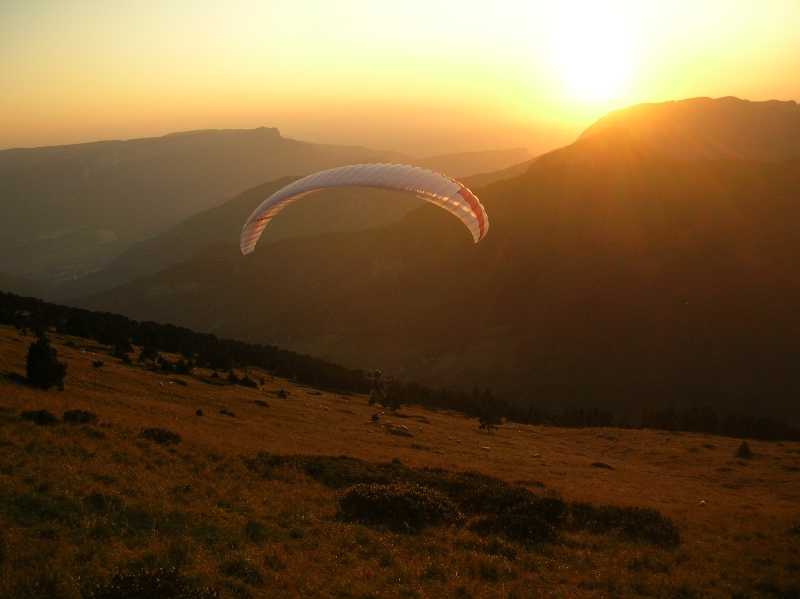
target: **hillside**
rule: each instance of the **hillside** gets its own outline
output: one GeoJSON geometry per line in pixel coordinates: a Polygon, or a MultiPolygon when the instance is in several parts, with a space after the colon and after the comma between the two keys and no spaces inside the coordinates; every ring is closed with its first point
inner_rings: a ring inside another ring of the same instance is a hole
{"type": "Polygon", "coordinates": [[[752,102],[731,97],[717,99],[703,98],[653,104],[642,104],[613,112],[601,119],[582,134],[583,138],[612,129],[619,128],[650,149],[662,152],[676,159],[736,159],[760,161],[800,160],[800,106],[794,101],[778,101],[752,102]]]}
{"type": "Polygon", "coordinates": [[[414,161],[416,165],[449,175],[456,178],[462,178],[471,176],[481,173],[489,173],[501,170],[531,160],[530,152],[523,148],[515,148],[515,149],[448,154],[419,159],[414,161]]]}
{"type": "MultiPolygon", "coordinates": [[[[242,225],[253,210],[266,198],[293,179],[284,178],[251,188],[222,204],[198,213],[157,235],[133,245],[103,268],[84,277],[64,283],[49,293],[52,297],[73,300],[95,294],[155,273],[192,258],[196,254],[221,245],[237,245],[242,225]]],[[[333,189],[319,192],[287,208],[262,237],[261,244],[292,238],[317,236],[324,233],[357,231],[384,226],[400,221],[406,215],[425,203],[408,194],[377,189],[333,189]]],[[[451,173],[465,167],[476,168],[483,163],[491,164],[519,157],[519,151],[507,152],[462,154],[420,161],[421,165],[451,173]]],[[[528,161],[508,168],[463,178],[467,185],[482,185],[512,177],[523,172],[530,166],[528,161]]]]}
{"type": "Polygon", "coordinates": [[[574,429],[505,425],[491,433],[479,431],[475,419],[413,407],[383,414],[360,395],[342,395],[299,385],[252,367],[247,374],[264,382],[252,389],[230,384],[199,367],[190,374],[161,374],[134,355],[131,365],[109,355],[111,348],[86,339],[50,334],[68,368],[64,391],[42,391],[23,384],[24,356],[32,338],[6,326],[0,331],[0,597],[104,598],[110,578],[118,573],[117,588],[132,579],[156,585],[151,571],[195,589],[197,597],[340,596],[496,597],[527,596],[533,588],[541,596],[790,596],[798,592],[798,520],[800,443],[752,443],[753,459],[735,459],[738,440],[690,434],[610,429],[574,429]],[[355,522],[343,499],[355,493],[349,485],[366,480],[398,481],[424,479],[431,501],[445,492],[464,510],[466,520],[399,531],[385,525],[355,522]],[[508,524],[469,511],[491,513],[513,498],[568,510],[554,537],[547,536],[534,516],[508,524]],[[45,409],[59,420],[48,424],[45,416],[25,413],[45,409]],[[480,492],[490,492],[492,499],[472,508],[480,492]],[[60,422],[63,413],[72,410],[69,419],[77,424],[60,422]]]}
{"type": "Polygon", "coordinates": [[[800,299],[800,285],[791,269],[800,249],[793,225],[797,215],[796,190],[800,188],[799,163],[740,160],[676,160],[618,127],[581,138],[575,144],[537,159],[525,174],[478,189],[493,224],[487,240],[474,247],[459,224],[434,207],[422,207],[399,224],[378,230],[278,242],[258,249],[252,257],[242,258],[234,246],[213,248],[182,264],[85,301],[89,307],[175,323],[253,341],[265,341],[358,367],[378,367],[404,377],[436,384],[492,387],[496,391],[558,405],[594,405],[639,411],[641,406],[700,405],[785,418],[797,424],[795,360],[800,321],[795,307],[800,299]]]}
{"type": "MultiPolygon", "coordinates": [[[[86,275],[105,265],[131,245],[166,230],[190,216],[214,206],[251,187],[286,176],[300,176],[316,170],[357,162],[414,161],[398,153],[358,147],[315,144],[282,137],[277,129],[264,127],[251,130],[207,130],[176,133],[154,138],[107,141],[64,146],[0,150],[0,191],[5,217],[0,227],[0,272],[37,279],[50,285],[86,275]]],[[[518,149],[428,158],[429,163],[452,166],[457,176],[494,170],[525,160],[527,153],[518,149]]]]}
{"type": "Polygon", "coordinates": [[[276,128],[262,128],[250,130],[208,130],[166,135],[162,137],[0,151],[0,193],[7,216],[0,231],[0,270],[49,280],[69,278],[89,272],[104,264],[131,243],[163,230],[194,213],[208,208],[248,187],[283,176],[303,174],[314,170],[354,162],[396,159],[397,154],[354,147],[319,145],[283,138],[276,128]]]}

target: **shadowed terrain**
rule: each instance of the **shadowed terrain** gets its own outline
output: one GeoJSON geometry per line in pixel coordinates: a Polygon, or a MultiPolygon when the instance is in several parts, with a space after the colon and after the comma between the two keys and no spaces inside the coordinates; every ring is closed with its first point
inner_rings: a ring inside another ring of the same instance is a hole
{"type": "Polygon", "coordinates": [[[248,375],[264,382],[251,389],[229,383],[200,368],[187,375],[161,374],[145,362],[122,363],[94,340],[50,334],[68,368],[64,391],[40,391],[22,383],[29,336],[4,326],[0,331],[0,524],[0,597],[88,597],[118,574],[148,578],[155,569],[177,570],[191,588],[215,588],[223,597],[320,596],[436,597],[468,594],[475,597],[539,596],[793,596],[800,581],[798,521],[800,444],[751,442],[752,458],[735,458],[739,440],[702,435],[614,429],[564,429],[508,424],[491,433],[479,431],[475,419],[408,406],[395,413],[368,405],[366,397],[320,391],[250,368],[248,375]],[[401,501],[407,513],[428,522],[421,530],[408,530],[402,520],[384,520],[385,501],[401,501]],[[502,510],[521,501],[537,507],[534,511],[502,510]]]}
{"type": "MultiPolygon", "coordinates": [[[[795,227],[800,172],[797,161],[762,161],[716,157],[681,159],[623,128],[613,127],[584,136],[572,145],[536,159],[525,173],[476,189],[490,216],[491,228],[487,238],[475,247],[459,224],[440,210],[424,205],[399,223],[380,229],[267,243],[243,259],[234,244],[210,247],[184,263],[80,302],[89,307],[178,324],[252,341],[269,342],[353,366],[380,368],[404,377],[435,384],[490,387],[523,400],[531,397],[558,405],[586,404],[636,410],[642,405],[711,405],[719,409],[777,415],[798,422],[796,364],[800,291],[793,265],[800,249],[795,227]]],[[[710,104],[724,112],[730,100],[710,104]]]]}
{"type": "MultiPolygon", "coordinates": [[[[85,276],[103,267],[133,244],[159,234],[192,215],[212,207],[253,186],[282,177],[301,176],[317,170],[359,162],[411,162],[416,160],[400,153],[359,147],[315,144],[282,137],[277,129],[264,127],[250,130],[205,130],[174,133],[160,137],[99,142],[51,147],[0,150],[0,196],[3,200],[4,219],[0,226],[0,271],[35,279],[51,287],[85,276]]],[[[524,161],[529,154],[523,149],[436,156],[419,160],[419,164],[450,169],[454,176],[490,171],[524,161]]],[[[383,214],[376,209],[374,225],[398,219],[397,213],[383,214]]],[[[325,228],[319,220],[315,232],[330,230],[325,228]]]]}

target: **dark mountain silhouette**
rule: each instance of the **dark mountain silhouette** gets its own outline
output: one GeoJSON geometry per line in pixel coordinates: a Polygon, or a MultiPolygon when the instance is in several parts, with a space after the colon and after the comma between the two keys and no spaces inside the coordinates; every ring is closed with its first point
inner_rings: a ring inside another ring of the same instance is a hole
{"type": "MultiPolygon", "coordinates": [[[[4,218],[0,226],[0,271],[49,283],[65,282],[99,269],[134,244],[166,230],[193,214],[210,208],[252,186],[284,176],[300,176],[319,169],[357,162],[413,161],[402,154],[359,147],[313,144],[282,137],[276,128],[261,128],[252,130],[206,130],[172,134],[161,137],[0,151],[0,197],[3,201],[4,218]]],[[[523,160],[527,154],[517,151],[500,151],[428,159],[429,163],[448,163],[460,174],[490,170],[497,164],[506,166],[523,160]]]]}
{"type": "Polygon", "coordinates": [[[42,286],[28,279],[0,272],[0,289],[5,291],[22,295],[33,296],[39,296],[43,294],[44,290],[42,286]]]}
{"type": "MultiPolygon", "coordinates": [[[[251,212],[267,197],[294,178],[285,178],[254,187],[223,204],[196,214],[166,231],[149,239],[136,243],[104,268],[90,275],[61,285],[54,293],[58,297],[69,299],[96,293],[159,271],[190,258],[210,245],[221,244],[238,244],[240,228],[251,212]]],[[[399,221],[407,214],[422,205],[423,201],[407,194],[374,189],[340,189],[320,192],[290,206],[271,224],[262,237],[261,244],[297,237],[308,237],[324,233],[358,231],[399,221]]],[[[462,179],[468,185],[480,185],[510,177],[528,168],[528,162],[503,170],[462,179]]],[[[447,163],[457,171],[459,166],[447,156],[440,160],[430,159],[430,168],[447,163]]],[[[499,156],[518,157],[516,151],[508,155],[498,152],[499,156]]]]}
{"type": "MultiPolygon", "coordinates": [[[[461,225],[442,211],[426,206],[412,212],[400,223],[380,229],[275,242],[242,259],[235,245],[222,243],[169,270],[89,299],[86,306],[179,324],[249,340],[266,341],[359,367],[381,367],[394,373],[435,384],[488,386],[515,396],[534,396],[542,402],[627,406],[708,404],[741,411],[764,411],[798,419],[796,398],[800,383],[795,373],[800,335],[800,285],[793,268],[800,248],[796,230],[800,161],[760,161],[745,159],[676,158],[677,150],[643,138],[629,127],[613,126],[582,136],[575,144],[539,158],[524,175],[493,183],[478,191],[491,217],[491,234],[475,247],[461,225]]],[[[719,100],[722,111],[730,100],[719,100]]]]}
{"type": "Polygon", "coordinates": [[[107,262],[130,244],[164,230],[183,219],[253,185],[285,175],[301,175],[314,170],[357,161],[397,159],[400,155],[363,148],[312,144],[285,138],[274,127],[250,130],[217,130],[195,131],[150,138],[49,147],[0,151],[0,195],[3,199],[5,215],[0,236],[0,270],[42,279],[63,279],[90,272],[107,262]]]}
{"type": "Polygon", "coordinates": [[[654,104],[643,104],[610,113],[584,132],[584,138],[615,128],[621,128],[631,137],[654,151],[660,151],[678,159],[738,159],[764,161],[778,161],[800,159],[800,106],[794,101],[751,102],[732,97],[718,99],[702,98],[654,104]]]}

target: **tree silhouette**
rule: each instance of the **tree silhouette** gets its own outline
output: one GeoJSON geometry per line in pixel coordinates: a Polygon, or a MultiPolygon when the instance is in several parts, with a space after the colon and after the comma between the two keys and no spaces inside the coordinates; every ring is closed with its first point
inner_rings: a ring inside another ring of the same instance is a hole
{"type": "Polygon", "coordinates": [[[30,384],[46,389],[55,386],[63,389],[63,382],[66,372],[66,365],[58,361],[56,350],[51,346],[45,333],[41,333],[36,341],[32,343],[27,354],[26,369],[27,378],[30,384]]]}

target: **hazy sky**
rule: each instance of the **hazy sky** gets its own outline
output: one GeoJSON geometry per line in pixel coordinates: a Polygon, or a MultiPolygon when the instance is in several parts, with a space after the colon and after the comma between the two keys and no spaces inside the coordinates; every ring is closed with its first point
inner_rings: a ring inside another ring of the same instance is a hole
{"type": "Polygon", "coordinates": [[[443,151],[523,146],[539,152],[568,140],[608,109],[633,103],[690,97],[734,95],[750,99],[800,99],[800,0],[470,1],[407,0],[149,1],[0,0],[0,147],[29,146],[154,135],[186,129],[276,126],[287,136],[316,141],[359,144],[423,154],[443,151]]]}

